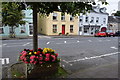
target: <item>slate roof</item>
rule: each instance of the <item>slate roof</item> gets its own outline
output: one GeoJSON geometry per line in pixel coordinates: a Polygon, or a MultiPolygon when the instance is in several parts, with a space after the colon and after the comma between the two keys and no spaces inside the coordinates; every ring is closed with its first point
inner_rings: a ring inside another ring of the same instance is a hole
{"type": "Polygon", "coordinates": [[[120,17],[118,16],[108,16],[108,23],[120,23],[120,17]]]}

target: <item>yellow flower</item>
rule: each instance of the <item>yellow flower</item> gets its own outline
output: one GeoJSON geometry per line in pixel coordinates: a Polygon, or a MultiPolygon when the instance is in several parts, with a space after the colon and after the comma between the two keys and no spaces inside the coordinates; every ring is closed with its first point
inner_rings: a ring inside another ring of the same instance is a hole
{"type": "Polygon", "coordinates": [[[34,52],[35,55],[37,52],[34,52]]]}
{"type": "Polygon", "coordinates": [[[31,53],[30,51],[29,55],[33,54],[31,53]]]}

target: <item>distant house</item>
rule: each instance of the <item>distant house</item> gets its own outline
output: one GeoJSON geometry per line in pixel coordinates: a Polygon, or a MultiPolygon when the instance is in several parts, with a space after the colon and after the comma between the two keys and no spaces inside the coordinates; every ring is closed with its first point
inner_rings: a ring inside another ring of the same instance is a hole
{"type": "Polygon", "coordinates": [[[52,13],[47,17],[40,16],[40,13],[38,16],[38,32],[39,34],[52,35],[62,35],[60,34],[65,35],[67,34],[72,35],[78,35],[78,16],[73,17],[73,16],[66,13],[64,15],[63,13],[54,11],[53,13],[52,13]]]}
{"type": "Polygon", "coordinates": [[[93,35],[98,31],[106,31],[108,23],[108,13],[106,12],[106,8],[105,7],[101,8],[100,9],[100,5],[95,6],[91,7],[94,9],[89,12],[91,13],[84,14],[86,15],[80,14],[79,19],[79,35],[93,35]]]}
{"type": "MultiPolygon", "coordinates": [[[[31,15],[32,11],[33,10],[23,10],[23,15],[24,13],[25,17],[26,18],[22,19],[26,21],[26,24],[24,25],[19,25],[19,27],[16,27],[14,33],[15,31],[15,36],[18,37],[26,37],[30,35],[30,31],[33,23],[32,20],[32,13],[31,15]]],[[[8,38],[10,35],[11,31],[11,27],[7,26],[4,26],[0,25],[0,36],[2,36],[2,38],[8,38]]]]}
{"type": "Polygon", "coordinates": [[[108,19],[108,30],[112,30],[114,33],[120,29],[120,17],[116,16],[109,16],[108,19]]]}

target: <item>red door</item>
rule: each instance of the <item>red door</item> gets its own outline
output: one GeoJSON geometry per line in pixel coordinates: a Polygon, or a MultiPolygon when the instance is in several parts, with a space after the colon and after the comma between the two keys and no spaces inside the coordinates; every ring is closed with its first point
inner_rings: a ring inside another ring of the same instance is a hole
{"type": "Polygon", "coordinates": [[[101,32],[106,32],[107,28],[106,30],[106,27],[102,27],[101,30],[101,32]]]}
{"type": "Polygon", "coordinates": [[[65,34],[65,25],[62,25],[62,34],[65,34]]]}

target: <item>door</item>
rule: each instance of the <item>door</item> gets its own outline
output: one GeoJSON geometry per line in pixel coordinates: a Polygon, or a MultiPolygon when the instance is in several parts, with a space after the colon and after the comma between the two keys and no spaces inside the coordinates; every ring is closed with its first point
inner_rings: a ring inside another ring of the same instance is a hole
{"type": "Polygon", "coordinates": [[[101,32],[106,32],[107,28],[106,30],[106,27],[102,27],[101,30],[101,32]]]}
{"type": "Polygon", "coordinates": [[[64,36],[65,32],[65,25],[62,25],[62,33],[64,36]]]}

